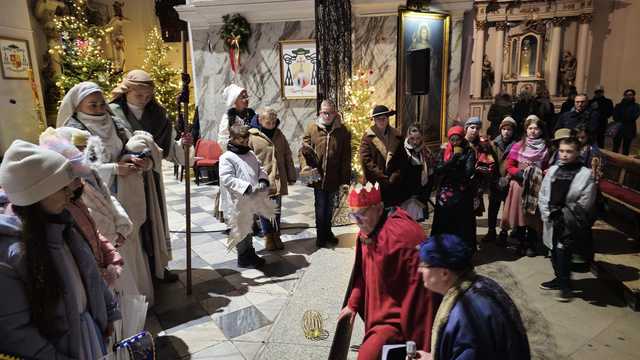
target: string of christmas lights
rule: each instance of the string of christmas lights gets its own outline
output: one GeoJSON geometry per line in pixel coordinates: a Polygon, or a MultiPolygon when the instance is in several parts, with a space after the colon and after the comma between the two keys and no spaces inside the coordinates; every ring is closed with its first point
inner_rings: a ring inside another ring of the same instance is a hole
{"type": "Polygon", "coordinates": [[[369,77],[374,73],[371,69],[367,71],[359,69],[353,77],[346,82],[345,89],[344,125],[351,131],[352,163],[352,170],[355,174],[357,179],[362,177],[363,173],[359,155],[359,147],[362,139],[366,131],[371,125],[371,113],[374,106],[373,100],[373,96],[375,89],[369,82],[369,77]]]}

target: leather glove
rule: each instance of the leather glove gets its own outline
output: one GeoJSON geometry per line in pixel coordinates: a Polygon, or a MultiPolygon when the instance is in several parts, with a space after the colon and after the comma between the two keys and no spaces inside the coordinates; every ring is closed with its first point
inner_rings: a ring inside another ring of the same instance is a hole
{"type": "Polygon", "coordinates": [[[268,190],[269,186],[269,182],[266,180],[262,179],[260,180],[259,181],[256,190],[257,191],[263,191],[268,190]]]}

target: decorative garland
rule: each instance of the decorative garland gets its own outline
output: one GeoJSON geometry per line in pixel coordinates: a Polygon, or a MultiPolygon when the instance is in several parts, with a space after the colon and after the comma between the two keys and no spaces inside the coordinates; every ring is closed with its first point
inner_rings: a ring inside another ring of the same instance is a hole
{"type": "Polygon", "coordinates": [[[240,66],[240,53],[248,51],[248,42],[251,35],[251,28],[249,23],[241,14],[235,13],[237,14],[228,14],[223,16],[223,25],[220,30],[219,34],[224,43],[225,49],[229,50],[230,61],[232,70],[235,74],[240,66]]]}

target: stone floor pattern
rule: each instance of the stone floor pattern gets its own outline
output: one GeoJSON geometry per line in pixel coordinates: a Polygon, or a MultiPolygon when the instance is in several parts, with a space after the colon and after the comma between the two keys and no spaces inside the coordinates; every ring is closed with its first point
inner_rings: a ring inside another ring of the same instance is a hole
{"type": "MultiPolygon", "coordinates": [[[[165,165],[165,184],[174,258],[169,267],[180,274],[180,281],[173,284],[157,284],[156,289],[156,305],[149,311],[146,328],[155,335],[159,359],[326,359],[331,342],[334,321],[343,300],[349,265],[340,264],[343,273],[336,282],[324,273],[332,267],[331,261],[348,262],[354,252],[351,247],[318,250],[315,246],[315,235],[312,190],[299,185],[293,186],[283,201],[283,239],[287,248],[280,252],[263,252],[263,241],[254,237],[254,245],[267,260],[267,265],[262,271],[237,268],[235,253],[226,251],[224,226],[213,217],[213,198],[218,188],[211,185],[192,185],[192,238],[193,294],[186,296],[184,213],[184,184],[175,180],[172,166],[165,165]],[[301,316],[303,308],[321,304],[324,298],[331,298],[331,305],[325,308],[329,338],[319,342],[307,341],[301,334],[301,316]]],[[[640,315],[625,307],[621,300],[611,295],[603,283],[588,273],[575,275],[583,289],[572,302],[565,304],[555,302],[552,295],[538,290],[538,283],[549,279],[552,273],[548,258],[523,258],[487,251],[481,262],[502,266],[497,274],[506,269],[511,273],[518,288],[519,305],[526,303],[545,318],[544,327],[537,324],[529,330],[530,341],[537,336],[546,336],[551,343],[548,355],[544,351],[534,354],[535,359],[638,359],[635,344],[640,343],[640,315]]],[[[353,225],[336,229],[336,234],[355,233],[353,225]]],[[[486,219],[479,219],[479,235],[486,233],[486,219]]],[[[354,344],[359,342],[360,330],[354,337],[354,344]]]]}

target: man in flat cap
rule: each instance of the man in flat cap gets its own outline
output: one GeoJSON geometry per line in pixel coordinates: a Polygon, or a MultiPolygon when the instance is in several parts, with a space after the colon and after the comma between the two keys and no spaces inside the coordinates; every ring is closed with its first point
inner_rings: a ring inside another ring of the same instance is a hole
{"type": "Polygon", "coordinates": [[[434,320],[431,341],[431,353],[420,351],[418,359],[437,360],[463,359],[468,360],[500,359],[507,360],[530,360],[530,351],[527,334],[518,310],[509,296],[495,281],[474,273],[472,261],[472,250],[465,241],[455,235],[442,234],[431,237],[421,244],[419,270],[425,287],[436,293],[444,296],[434,320]]]}

